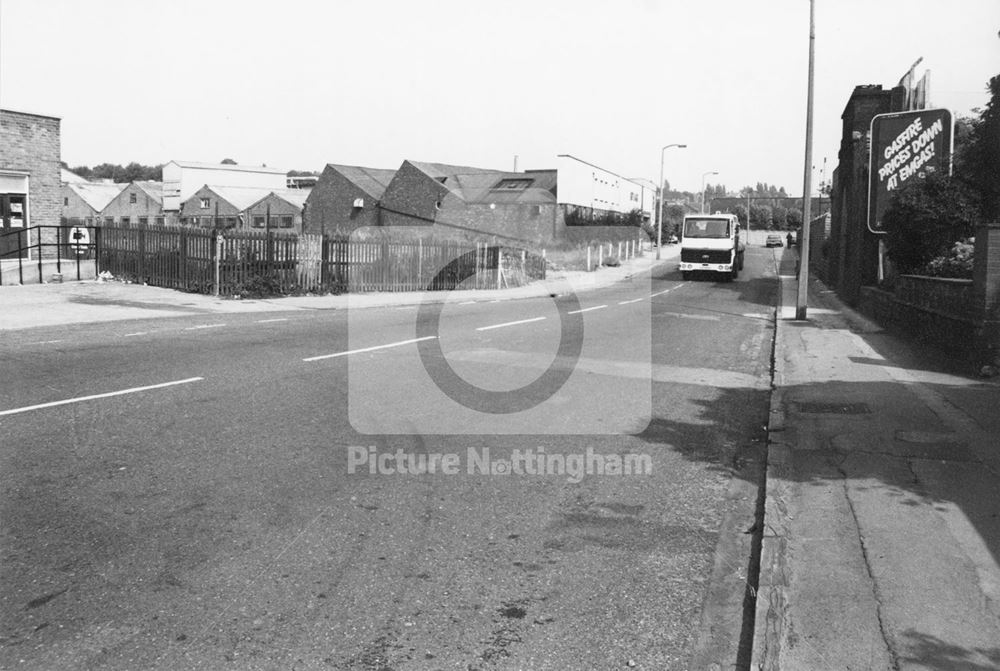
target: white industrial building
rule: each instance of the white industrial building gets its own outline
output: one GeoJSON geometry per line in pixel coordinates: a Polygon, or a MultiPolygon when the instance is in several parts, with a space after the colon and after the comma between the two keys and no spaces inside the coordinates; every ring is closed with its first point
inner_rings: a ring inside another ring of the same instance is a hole
{"type": "Polygon", "coordinates": [[[218,164],[183,161],[171,161],[163,166],[163,211],[178,211],[183,203],[204,185],[227,187],[248,187],[284,191],[286,187],[286,171],[264,166],[251,166],[231,164],[218,164]]]}
{"type": "Polygon", "coordinates": [[[559,205],[568,205],[591,208],[598,211],[615,212],[624,214],[639,209],[647,219],[651,217],[655,206],[655,188],[622,176],[567,154],[557,155],[557,201],[559,205]]]}

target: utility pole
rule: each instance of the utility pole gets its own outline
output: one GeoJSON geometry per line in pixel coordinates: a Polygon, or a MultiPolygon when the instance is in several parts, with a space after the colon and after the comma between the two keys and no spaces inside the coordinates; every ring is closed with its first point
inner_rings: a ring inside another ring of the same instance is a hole
{"type": "Polygon", "coordinates": [[[657,196],[656,208],[657,228],[657,235],[656,260],[661,260],[662,234],[663,202],[663,184],[664,186],[663,171],[664,157],[666,149],[674,147],[679,148],[686,148],[687,144],[669,144],[661,148],[660,176],[660,180],[656,190],[657,196]]]}
{"type": "Polygon", "coordinates": [[[804,170],[803,203],[803,219],[802,234],[799,244],[799,268],[796,310],[796,320],[805,320],[807,316],[807,302],[809,275],[809,264],[811,209],[812,143],[815,33],[815,0],[810,0],[809,48],[808,71],[806,135],[804,170]]]}

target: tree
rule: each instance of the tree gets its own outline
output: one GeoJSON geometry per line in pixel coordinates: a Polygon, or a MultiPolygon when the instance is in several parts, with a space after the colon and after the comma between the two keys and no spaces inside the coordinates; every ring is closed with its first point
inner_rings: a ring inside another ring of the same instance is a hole
{"type": "Polygon", "coordinates": [[[956,122],[955,176],[965,184],[978,196],[981,213],[987,221],[997,221],[1000,217],[1000,137],[1000,75],[996,75],[989,81],[988,88],[990,98],[985,109],[981,110],[977,119],[962,119],[960,123],[956,122]]]}
{"type": "Polygon", "coordinates": [[[980,215],[974,199],[965,185],[959,180],[939,172],[927,174],[925,179],[911,181],[893,194],[883,216],[882,226],[885,231],[888,254],[901,273],[919,273],[932,259],[944,253],[957,241],[972,235],[980,215]]]}
{"type": "Polygon", "coordinates": [[[788,227],[788,209],[781,205],[775,205],[772,209],[772,214],[776,229],[781,230],[786,230],[788,227]]]}

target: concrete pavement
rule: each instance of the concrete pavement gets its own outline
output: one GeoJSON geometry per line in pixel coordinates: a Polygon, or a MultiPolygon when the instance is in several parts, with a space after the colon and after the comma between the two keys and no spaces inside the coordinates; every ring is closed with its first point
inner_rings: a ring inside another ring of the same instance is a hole
{"type": "Polygon", "coordinates": [[[947,361],[888,334],[842,305],[817,281],[810,288],[808,320],[794,321],[796,280],[783,276],[777,328],[764,529],[752,669],[822,670],[827,669],[1000,669],[1000,393],[1000,385],[954,374],[947,361]]]}
{"type": "Polygon", "coordinates": [[[565,292],[568,287],[577,292],[609,286],[661,266],[672,267],[679,255],[679,245],[664,247],[661,261],[655,260],[655,250],[647,250],[644,255],[623,261],[619,267],[604,266],[593,272],[575,271],[550,271],[546,280],[525,286],[492,291],[476,290],[441,292],[379,292],[360,294],[293,296],[280,298],[243,300],[216,297],[136,284],[96,280],[57,284],[0,286],[0,331],[54,325],[204,314],[351,309],[414,304],[429,301],[505,300],[536,297],[565,292]]]}

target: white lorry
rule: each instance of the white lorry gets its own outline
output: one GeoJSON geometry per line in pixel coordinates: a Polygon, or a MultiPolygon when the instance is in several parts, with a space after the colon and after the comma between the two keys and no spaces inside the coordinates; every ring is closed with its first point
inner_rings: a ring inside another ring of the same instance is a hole
{"type": "Polygon", "coordinates": [[[680,270],[684,279],[690,279],[695,271],[722,273],[725,280],[735,279],[743,268],[745,249],[745,242],[741,240],[739,220],[735,214],[715,214],[686,215],[682,226],[680,270]]]}

